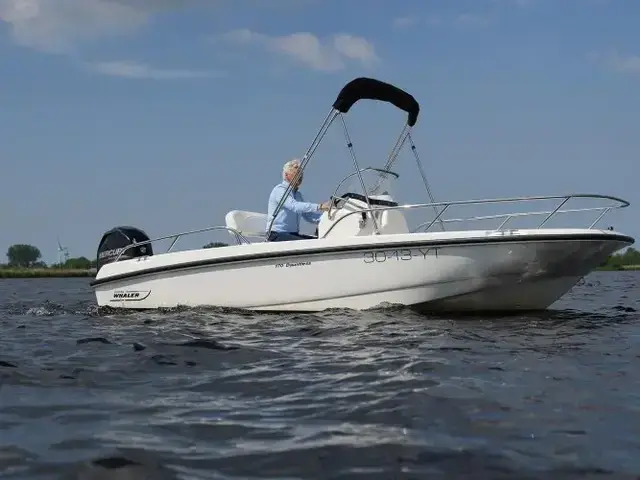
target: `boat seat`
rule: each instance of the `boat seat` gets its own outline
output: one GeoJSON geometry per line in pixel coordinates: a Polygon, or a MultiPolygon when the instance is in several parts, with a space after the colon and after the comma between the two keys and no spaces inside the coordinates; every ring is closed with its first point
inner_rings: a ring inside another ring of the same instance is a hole
{"type": "MultiPolygon", "coordinates": [[[[227,227],[238,231],[243,235],[249,237],[259,237],[264,240],[267,223],[267,215],[262,213],[237,210],[232,210],[227,213],[225,217],[225,222],[227,227]]],[[[230,231],[229,233],[235,238],[235,234],[230,231]]]]}

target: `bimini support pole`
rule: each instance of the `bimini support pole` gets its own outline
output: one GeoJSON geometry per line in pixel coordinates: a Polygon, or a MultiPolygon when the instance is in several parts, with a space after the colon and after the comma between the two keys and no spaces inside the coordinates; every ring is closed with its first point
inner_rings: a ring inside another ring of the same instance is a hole
{"type": "MultiPolygon", "coordinates": [[[[407,138],[410,143],[410,147],[416,161],[417,166],[430,199],[431,203],[436,203],[433,196],[427,180],[427,178],[420,160],[416,146],[413,140],[410,132],[407,132],[407,138]]],[[[438,208],[434,205],[434,210],[436,213],[439,223],[441,227],[442,231],[445,231],[444,223],[440,217],[441,212],[439,212],[438,208]]]]}
{"type": "Polygon", "coordinates": [[[343,114],[340,114],[340,118],[342,123],[346,142],[354,164],[354,167],[360,181],[367,204],[371,218],[373,222],[374,232],[377,236],[379,234],[379,230],[375,216],[373,211],[371,205],[369,197],[363,177],[357,161],[353,146],[343,114]]]}
{"type": "Polygon", "coordinates": [[[338,110],[332,107],[321,126],[313,141],[302,158],[300,168],[292,181],[287,187],[284,194],[278,204],[269,223],[269,225],[265,237],[265,241],[268,241],[273,223],[277,215],[280,211],[286,199],[292,190],[292,186],[298,178],[298,177],[304,173],[304,170],[321,141],[338,114],[338,110]]]}
{"type": "MultiPolygon", "coordinates": [[[[391,151],[383,168],[385,170],[390,170],[392,166],[404,145],[407,137],[411,129],[408,124],[405,124],[399,136],[398,136],[395,144],[391,151]]],[[[382,185],[385,174],[380,173],[378,181],[374,187],[372,187],[371,192],[373,194],[377,193],[382,185]]]]}

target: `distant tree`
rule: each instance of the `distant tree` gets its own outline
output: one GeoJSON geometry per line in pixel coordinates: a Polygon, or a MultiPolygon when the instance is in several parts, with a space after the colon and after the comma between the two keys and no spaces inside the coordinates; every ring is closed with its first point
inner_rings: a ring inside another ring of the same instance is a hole
{"type": "Polygon", "coordinates": [[[211,242],[201,247],[204,248],[212,248],[223,247],[228,246],[228,244],[221,242],[211,242]]]}
{"type": "Polygon", "coordinates": [[[625,266],[634,265],[632,266],[640,265],[640,252],[632,247],[628,247],[623,253],[616,253],[612,255],[604,262],[603,266],[607,267],[611,269],[619,270],[623,270],[625,266]]]}
{"type": "Polygon", "coordinates": [[[25,268],[34,266],[41,257],[41,252],[37,247],[25,244],[16,244],[11,246],[10,246],[6,254],[9,261],[9,266],[14,267],[21,267],[25,268]]]}
{"type": "Polygon", "coordinates": [[[87,270],[91,268],[91,262],[88,258],[84,257],[79,257],[75,258],[71,258],[67,259],[62,268],[82,270],[87,270]]]}
{"type": "Polygon", "coordinates": [[[622,256],[621,255],[623,264],[628,265],[640,265],[640,252],[632,247],[629,247],[622,256]]]}

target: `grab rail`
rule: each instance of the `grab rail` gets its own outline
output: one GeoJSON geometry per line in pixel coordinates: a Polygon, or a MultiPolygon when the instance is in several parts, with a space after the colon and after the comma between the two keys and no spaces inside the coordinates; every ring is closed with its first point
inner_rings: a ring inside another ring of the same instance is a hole
{"type": "MultiPolygon", "coordinates": [[[[506,218],[495,230],[501,230],[512,218],[529,216],[542,215],[553,213],[553,211],[535,211],[533,212],[527,212],[511,213],[461,218],[451,218],[438,220],[444,223],[459,223],[471,221],[479,221],[506,218]]],[[[589,211],[594,211],[605,210],[604,214],[597,219],[589,228],[591,228],[613,207],[588,207],[590,208],[570,209],[558,210],[555,214],[566,213],[571,213],[589,211]]],[[[415,227],[412,231],[413,233],[417,232],[426,225],[429,225],[433,222],[425,222],[415,227]]],[[[423,231],[427,231],[426,227],[423,231]]]]}
{"type": "Polygon", "coordinates": [[[426,225],[425,232],[437,222],[470,221],[495,218],[507,218],[496,230],[501,230],[511,218],[521,216],[546,214],[548,216],[535,228],[540,228],[558,213],[565,213],[581,211],[603,211],[589,227],[590,230],[612,209],[626,208],[631,204],[627,201],[617,197],[595,194],[568,194],[570,195],[518,197],[490,199],[426,203],[366,208],[348,212],[329,227],[322,237],[326,237],[336,225],[346,218],[354,214],[390,210],[406,210],[422,208],[443,207],[433,220],[420,224],[413,232],[426,225]],[[468,205],[479,205],[503,203],[522,203],[542,200],[563,200],[553,211],[511,213],[480,217],[471,217],[467,219],[440,219],[444,212],[451,206],[468,205]],[[617,204],[579,209],[560,210],[569,200],[576,198],[601,199],[617,202],[617,204]]]}
{"type": "Polygon", "coordinates": [[[210,231],[221,230],[225,230],[234,234],[237,242],[237,244],[247,243],[251,243],[240,231],[226,226],[213,226],[195,230],[173,234],[144,241],[130,244],[123,248],[114,261],[117,262],[122,255],[131,248],[153,243],[158,241],[173,238],[173,241],[165,253],[169,253],[181,237],[210,231]]]}

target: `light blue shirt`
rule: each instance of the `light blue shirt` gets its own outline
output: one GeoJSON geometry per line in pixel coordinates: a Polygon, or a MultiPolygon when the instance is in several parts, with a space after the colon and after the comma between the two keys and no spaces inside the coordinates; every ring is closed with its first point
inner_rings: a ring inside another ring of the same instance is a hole
{"type": "MultiPolygon", "coordinates": [[[[276,232],[299,233],[300,216],[310,223],[315,224],[319,223],[322,214],[317,203],[304,202],[301,192],[297,189],[290,192],[280,210],[274,220],[271,230],[276,232]]],[[[267,222],[266,229],[268,229],[274,213],[286,190],[289,185],[285,180],[274,187],[269,197],[267,215],[267,222]]]]}

